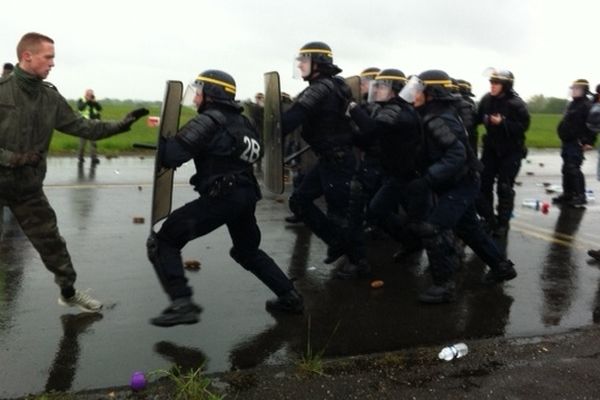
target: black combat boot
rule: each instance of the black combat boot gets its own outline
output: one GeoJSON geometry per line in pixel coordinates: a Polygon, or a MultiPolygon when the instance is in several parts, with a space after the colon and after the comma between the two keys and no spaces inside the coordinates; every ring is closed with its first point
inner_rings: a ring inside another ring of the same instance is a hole
{"type": "Polygon", "coordinates": [[[168,327],[183,324],[196,324],[199,320],[199,315],[202,310],[202,308],[196,304],[188,297],[184,297],[173,300],[170,306],[165,309],[159,316],[151,319],[150,323],[156,326],[164,327],[168,327]]]}
{"type": "Polygon", "coordinates": [[[570,200],[566,202],[566,204],[574,208],[585,209],[585,205],[587,204],[587,199],[585,194],[586,193],[573,196],[570,200]]]}
{"type": "Polygon", "coordinates": [[[392,260],[397,263],[401,262],[405,259],[409,257],[418,253],[421,253],[424,248],[420,241],[413,241],[409,242],[405,242],[400,244],[400,248],[392,255],[392,260]]]}
{"type": "Polygon", "coordinates": [[[303,298],[294,288],[284,294],[273,299],[268,300],[266,303],[266,309],[271,312],[283,312],[293,314],[302,314],[304,309],[304,305],[303,298]]]}
{"type": "Polygon", "coordinates": [[[339,279],[347,280],[351,279],[368,278],[371,274],[371,267],[367,261],[363,259],[355,263],[351,262],[345,263],[342,267],[335,271],[335,277],[339,279]]]}
{"type": "Polygon", "coordinates": [[[327,251],[327,255],[325,259],[322,261],[326,264],[331,264],[338,260],[340,258],[345,255],[345,251],[344,246],[340,243],[338,242],[328,246],[327,251]]]}
{"type": "Polygon", "coordinates": [[[514,264],[509,260],[505,260],[507,261],[503,261],[495,268],[490,269],[482,278],[482,282],[487,285],[491,285],[505,281],[511,280],[515,278],[518,274],[514,268],[514,264]]]}
{"type": "Polygon", "coordinates": [[[449,282],[434,284],[425,291],[418,296],[418,300],[423,303],[430,304],[438,304],[454,302],[456,299],[455,286],[455,282],[449,282]]]}
{"type": "Polygon", "coordinates": [[[563,193],[553,198],[552,199],[552,203],[555,204],[565,204],[572,200],[572,194],[568,193],[563,193]]]}
{"type": "Polygon", "coordinates": [[[295,214],[283,218],[288,223],[293,224],[297,224],[302,222],[302,220],[295,214]]]}
{"type": "Polygon", "coordinates": [[[597,261],[600,261],[600,249],[598,250],[597,250],[592,249],[587,252],[588,255],[597,261]]]}

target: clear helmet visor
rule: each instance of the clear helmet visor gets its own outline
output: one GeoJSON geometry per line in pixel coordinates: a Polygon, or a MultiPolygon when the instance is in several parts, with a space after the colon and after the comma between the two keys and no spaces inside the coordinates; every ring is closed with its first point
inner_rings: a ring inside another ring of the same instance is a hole
{"type": "Polygon", "coordinates": [[[310,54],[301,54],[295,57],[294,56],[293,67],[293,79],[305,79],[311,75],[312,71],[312,58],[310,54]]]}
{"type": "Polygon", "coordinates": [[[572,98],[577,98],[584,97],[586,93],[585,89],[581,86],[573,85],[572,87],[571,85],[569,92],[569,96],[572,98]]]}
{"type": "Polygon", "coordinates": [[[187,86],[182,97],[181,104],[183,106],[190,107],[194,109],[198,108],[200,104],[199,103],[201,98],[203,87],[203,83],[196,81],[191,81],[187,86]]]}
{"type": "Polygon", "coordinates": [[[408,80],[406,84],[402,89],[399,94],[402,99],[409,103],[414,103],[418,93],[422,93],[424,91],[425,87],[424,83],[416,76],[411,76],[408,80]]]}
{"type": "Polygon", "coordinates": [[[364,96],[369,94],[371,84],[375,78],[371,77],[361,77],[360,80],[360,88],[361,96],[364,96]]]}
{"type": "Polygon", "coordinates": [[[392,87],[393,82],[390,80],[372,80],[370,83],[367,101],[370,103],[381,102],[386,102],[395,96],[392,87]]]}
{"type": "Polygon", "coordinates": [[[512,80],[510,75],[512,75],[510,71],[506,69],[501,69],[492,67],[488,67],[483,71],[482,75],[488,79],[494,79],[503,81],[507,81],[512,80]]]}

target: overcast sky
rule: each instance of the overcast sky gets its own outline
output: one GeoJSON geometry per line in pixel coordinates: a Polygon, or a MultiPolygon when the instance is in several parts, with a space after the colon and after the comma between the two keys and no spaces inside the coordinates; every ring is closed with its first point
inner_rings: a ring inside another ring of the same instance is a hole
{"type": "Polygon", "coordinates": [[[342,76],[356,75],[365,67],[399,68],[408,75],[428,69],[443,69],[453,77],[470,81],[478,98],[489,90],[488,83],[481,73],[489,66],[510,69],[515,75],[515,89],[526,99],[535,94],[565,98],[571,82],[578,78],[587,78],[594,88],[600,81],[600,52],[595,42],[599,36],[593,22],[600,13],[600,0],[543,1],[539,0],[372,0],[368,1],[312,0],[290,1],[281,0],[169,1],[134,1],[98,0],[90,2],[31,0],[25,2],[5,2],[0,18],[0,60],[16,62],[16,44],[24,33],[35,30],[55,39],[56,54],[55,65],[48,78],[69,99],[80,97],[86,88],[93,88],[98,98],[162,100],[166,80],[191,81],[201,71],[211,68],[226,70],[236,78],[239,100],[251,97],[258,91],[263,91],[263,72],[275,70],[281,74],[282,89],[295,96],[307,84],[292,78],[293,59],[300,47],[310,41],[324,41],[332,47],[335,62],[343,71],[342,76]]]}

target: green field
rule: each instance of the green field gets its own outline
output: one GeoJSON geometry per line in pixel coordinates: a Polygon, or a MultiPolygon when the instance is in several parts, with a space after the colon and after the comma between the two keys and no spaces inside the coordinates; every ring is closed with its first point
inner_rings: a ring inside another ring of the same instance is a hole
{"type": "Polygon", "coordinates": [[[526,133],[527,142],[527,146],[531,148],[559,148],[561,144],[556,131],[557,126],[562,116],[561,114],[532,114],[531,124],[529,129],[526,133]]]}
{"type": "MultiPolygon", "coordinates": [[[[98,147],[100,154],[109,155],[125,154],[140,151],[132,148],[133,143],[156,143],[157,128],[147,126],[146,117],[134,124],[130,132],[112,137],[98,142],[98,147]]],[[[557,114],[533,114],[530,128],[526,135],[528,148],[560,147],[560,142],[556,134],[556,127],[561,117],[557,114]]],[[[121,104],[105,103],[103,107],[102,120],[119,120],[130,111],[136,107],[145,106],[149,108],[151,116],[159,116],[159,106],[139,103],[135,104],[121,104]]],[[[78,148],[79,138],[55,132],[50,147],[50,153],[54,155],[63,155],[76,154],[78,148]]],[[[193,117],[194,113],[193,109],[183,108],[181,124],[193,117]]]]}

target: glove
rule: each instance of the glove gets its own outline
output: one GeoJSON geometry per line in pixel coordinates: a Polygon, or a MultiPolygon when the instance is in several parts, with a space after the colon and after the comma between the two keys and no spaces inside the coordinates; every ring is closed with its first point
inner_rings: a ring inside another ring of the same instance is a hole
{"type": "Polygon", "coordinates": [[[38,165],[42,159],[42,153],[35,151],[29,151],[24,153],[13,153],[9,159],[9,163],[12,168],[15,168],[25,166],[34,166],[34,167],[38,165]]]}
{"type": "Polygon", "coordinates": [[[132,124],[142,117],[149,114],[149,110],[145,108],[139,108],[132,111],[125,116],[121,122],[121,132],[129,131],[132,124]]]}
{"type": "Polygon", "coordinates": [[[345,110],[345,114],[347,117],[351,117],[350,113],[357,105],[357,103],[353,101],[351,101],[348,105],[346,111],[345,110]]]}

